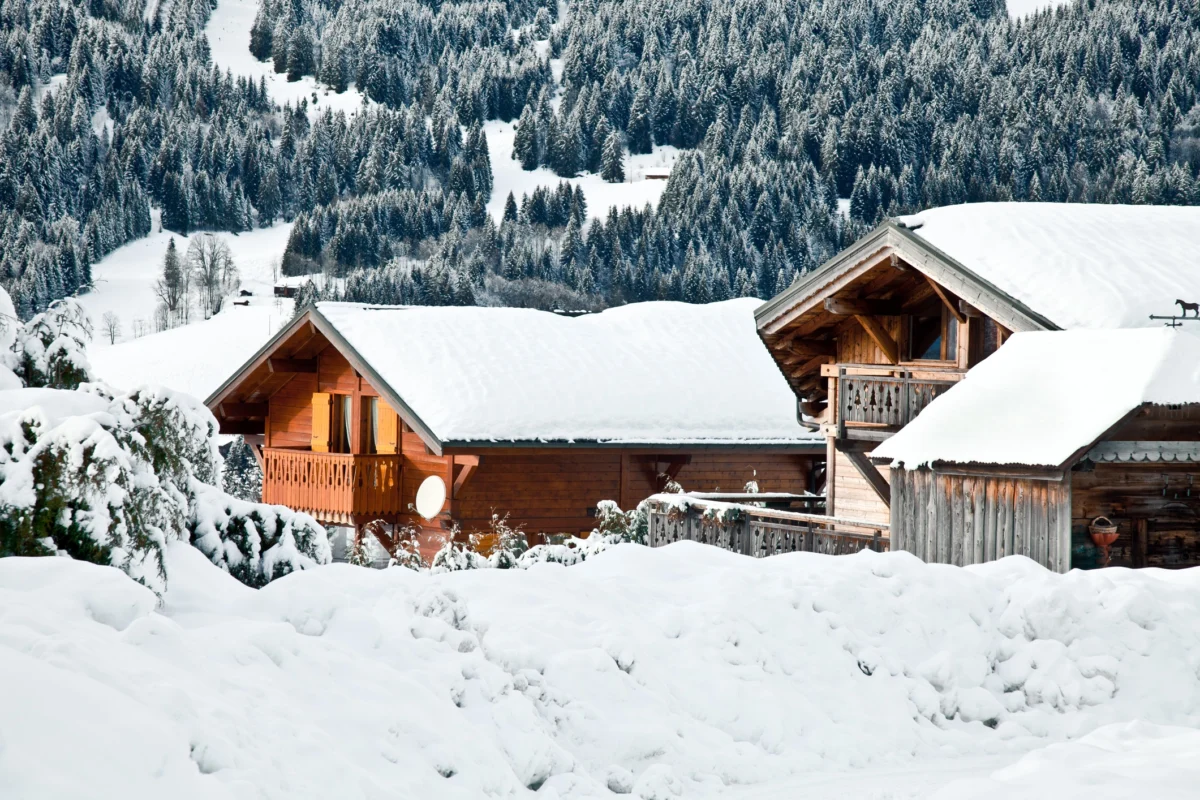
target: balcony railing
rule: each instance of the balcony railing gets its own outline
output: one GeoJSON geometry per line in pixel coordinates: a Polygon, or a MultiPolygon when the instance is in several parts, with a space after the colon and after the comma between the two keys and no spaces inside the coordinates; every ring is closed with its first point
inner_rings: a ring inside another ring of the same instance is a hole
{"type": "Polygon", "coordinates": [[[363,455],[315,452],[294,449],[266,448],[264,454],[263,502],[283,505],[310,513],[322,521],[352,524],[361,518],[386,516],[401,513],[401,455],[363,455]]]}
{"type": "Polygon", "coordinates": [[[890,549],[889,525],[884,523],[765,508],[753,505],[718,502],[690,494],[661,494],[650,497],[647,505],[648,519],[647,545],[658,547],[682,540],[690,540],[755,557],[798,551],[837,555],[850,554],[866,549],[882,552],[890,549]]]}
{"type": "Polygon", "coordinates": [[[909,423],[940,394],[956,384],[962,376],[961,372],[948,370],[938,371],[900,369],[880,370],[857,369],[843,366],[838,369],[838,438],[883,440],[909,423]]]}

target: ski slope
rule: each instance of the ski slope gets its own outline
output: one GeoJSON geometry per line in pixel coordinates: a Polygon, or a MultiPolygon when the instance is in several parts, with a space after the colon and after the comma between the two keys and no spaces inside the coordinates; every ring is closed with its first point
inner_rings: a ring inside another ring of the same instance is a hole
{"type": "Polygon", "coordinates": [[[190,800],[214,798],[529,798],[571,800],[625,795],[639,800],[833,798],[969,800],[1012,798],[1181,800],[1195,796],[1200,718],[1200,571],[1107,570],[1056,575],[1018,557],[967,569],[926,564],[905,553],[834,557],[797,553],[756,560],[687,541],[656,550],[623,544],[571,568],[547,563],[528,570],[481,570],[437,575],[336,564],[293,574],[255,592],[234,581],[188,544],[168,545],[168,588],[161,601],[116,569],[56,558],[0,559],[0,684],[21,690],[0,692],[0,796],[14,800],[102,797],[190,800]]]}

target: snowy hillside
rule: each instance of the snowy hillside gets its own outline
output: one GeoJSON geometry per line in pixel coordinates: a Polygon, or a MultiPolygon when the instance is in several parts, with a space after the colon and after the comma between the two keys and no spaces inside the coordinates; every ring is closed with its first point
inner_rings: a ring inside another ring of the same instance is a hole
{"type": "Polygon", "coordinates": [[[658,551],[625,545],[577,566],[431,575],[335,565],[280,579],[259,592],[240,586],[185,544],[170,547],[165,604],[113,569],[53,558],[0,560],[0,682],[20,690],[0,693],[0,796],[7,798],[348,798],[613,797],[613,791],[651,800],[685,797],[1057,797],[1190,797],[1197,774],[1191,760],[1200,723],[1200,573],[1114,570],[1058,576],[1017,558],[970,569],[925,565],[904,553],[833,558],[796,553],[758,561],[684,542],[658,551]]]}
{"type": "Polygon", "coordinates": [[[313,117],[327,109],[354,113],[366,99],[353,85],[341,95],[320,84],[311,75],[294,82],[289,82],[285,74],[276,73],[271,62],[257,60],[249,50],[250,34],[259,5],[258,0],[219,0],[204,29],[210,46],[213,63],[222,71],[229,70],[234,76],[245,76],[257,82],[265,78],[269,97],[279,105],[290,104],[294,106],[306,98],[309,103],[309,116],[313,117]]]}
{"type": "MultiPolygon", "coordinates": [[[[121,323],[120,342],[134,339],[139,322],[148,332],[153,330],[153,314],[159,302],[153,286],[162,274],[164,256],[169,242],[173,238],[181,258],[186,254],[191,237],[160,230],[159,211],[152,213],[154,233],[119,248],[92,266],[93,288],[78,298],[97,327],[96,350],[109,346],[109,339],[99,330],[105,312],[116,313],[121,323]]],[[[234,234],[225,232],[215,234],[229,245],[231,255],[240,275],[242,288],[253,293],[249,300],[252,305],[275,304],[273,296],[273,267],[282,257],[291,229],[290,224],[281,223],[272,227],[234,234]]],[[[289,300],[282,312],[290,317],[289,300]]],[[[294,277],[287,282],[296,283],[294,277]]]]}
{"type": "Polygon", "coordinates": [[[511,191],[519,205],[523,194],[530,193],[539,186],[553,189],[562,181],[582,187],[588,206],[589,218],[605,218],[610,207],[622,208],[629,206],[640,209],[647,203],[655,207],[666,186],[667,180],[646,179],[646,170],[656,168],[671,168],[680,152],[672,146],[657,146],[652,154],[638,155],[625,154],[626,183],[607,183],[599,175],[589,173],[570,179],[560,178],[545,166],[529,171],[523,170],[520,163],[512,158],[515,127],[513,123],[491,121],[484,125],[495,186],[486,208],[497,223],[502,219],[506,198],[511,191]]]}

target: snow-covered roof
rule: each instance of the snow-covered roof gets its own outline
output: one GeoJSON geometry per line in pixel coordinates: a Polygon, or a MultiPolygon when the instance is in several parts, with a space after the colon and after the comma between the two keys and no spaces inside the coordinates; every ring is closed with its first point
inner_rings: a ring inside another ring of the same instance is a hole
{"type": "Polygon", "coordinates": [[[1200,239],[1200,207],[997,202],[968,204],[931,209],[899,220],[922,240],[1063,329],[1158,326],[1148,315],[1178,312],[1175,300],[1200,301],[1200,269],[1195,252],[1200,239]]]}
{"type": "Polygon", "coordinates": [[[892,460],[893,465],[915,468],[939,462],[1060,467],[1080,449],[1093,443],[1131,411],[1145,404],[1180,404],[1200,402],[1200,338],[1188,332],[1159,327],[1155,329],[1030,332],[1014,334],[1000,350],[969,372],[960,383],[937,398],[911,423],[874,450],[873,457],[892,460]]]}
{"type": "Polygon", "coordinates": [[[761,301],[746,298],[705,305],[664,302],[640,303],[573,318],[531,309],[463,307],[375,307],[352,303],[319,303],[317,311],[441,442],[544,441],[711,445],[819,443],[821,437],[798,424],[795,396],[756,334],[753,312],[761,301]]]}

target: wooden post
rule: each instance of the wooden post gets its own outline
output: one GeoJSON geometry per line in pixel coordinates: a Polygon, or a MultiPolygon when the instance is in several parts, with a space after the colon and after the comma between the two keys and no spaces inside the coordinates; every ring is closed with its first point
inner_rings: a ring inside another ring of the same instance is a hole
{"type": "Polygon", "coordinates": [[[1148,520],[1145,518],[1134,520],[1135,525],[1133,533],[1132,559],[1132,566],[1135,568],[1146,568],[1148,561],[1148,520]]]}

